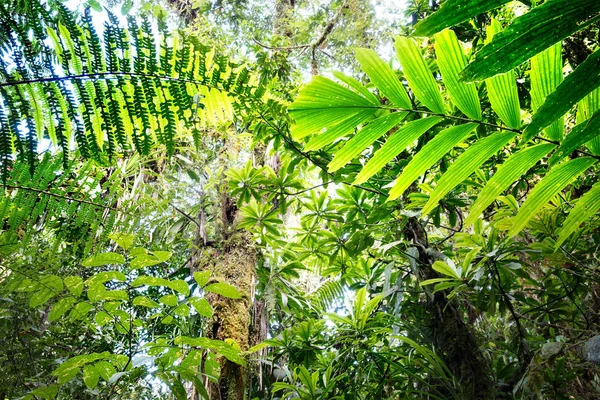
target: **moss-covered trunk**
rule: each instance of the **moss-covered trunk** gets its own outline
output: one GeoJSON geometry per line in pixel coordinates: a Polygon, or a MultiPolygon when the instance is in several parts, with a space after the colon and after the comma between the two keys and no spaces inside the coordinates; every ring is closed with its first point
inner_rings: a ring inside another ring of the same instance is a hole
{"type": "MultiPolygon", "coordinates": [[[[221,194],[221,214],[216,242],[207,242],[200,228],[196,240],[196,252],[193,262],[194,271],[210,271],[212,275],[211,282],[225,282],[236,287],[242,295],[242,299],[230,299],[214,293],[206,293],[206,298],[213,308],[214,314],[208,325],[207,336],[212,339],[223,340],[234,340],[242,350],[248,350],[250,343],[250,311],[252,304],[251,297],[256,261],[256,253],[249,234],[235,229],[235,218],[238,211],[226,192],[221,194]]],[[[219,361],[221,369],[218,384],[211,383],[207,387],[211,400],[244,400],[246,391],[246,372],[244,367],[221,357],[219,361]]]]}

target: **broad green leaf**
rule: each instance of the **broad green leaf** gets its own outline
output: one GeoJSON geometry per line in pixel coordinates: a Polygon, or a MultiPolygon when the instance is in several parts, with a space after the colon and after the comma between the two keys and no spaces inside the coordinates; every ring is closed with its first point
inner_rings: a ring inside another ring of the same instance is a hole
{"type": "Polygon", "coordinates": [[[412,104],[402,84],[390,66],[379,57],[372,49],[359,48],[355,50],[357,60],[360,64],[361,68],[369,77],[371,81],[388,100],[395,106],[407,109],[412,109],[412,104]]]}
{"type": "Polygon", "coordinates": [[[590,219],[600,208],[600,183],[596,183],[585,195],[578,199],[575,206],[568,216],[559,232],[559,237],[555,245],[555,249],[557,249],[576,231],[580,228],[581,224],[590,219]]]}
{"type": "Polygon", "coordinates": [[[116,242],[119,246],[125,250],[129,249],[133,243],[136,237],[132,234],[126,233],[112,233],[108,235],[109,238],[116,242]]]}
{"type": "Polygon", "coordinates": [[[447,0],[441,5],[440,9],[415,25],[414,36],[430,36],[447,28],[468,20],[485,12],[499,7],[513,0],[447,0]]]}
{"type": "Polygon", "coordinates": [[[56,385],[52,385],[48,386],[38,387],[30,393],[34,396],[37,396],[37,398],[48,400],[55,399],[58,393],[58,386],[56,385]]]}
{"type": "Polygon", "coordinates": [[[193,275],[195,281],[197,282],[198,286],[202,287],[205,286],[209,279],[210,279],[211,273],[210,271],[203,271],[199,272],[194,272],[193,275]]]}
{"type": "Polygon", "coordinates": [[[178,302],[178,300],[177,296],[171,294],[169,295],[165,295],[159,298],[159,302],[168,306],[175,307],[173,306],[177,306],[178,302]]]}
{"type": "Polygon", "coordinates": [[[455,146],[463,141],[470,136],[477,126],[476,122],[449,127],[438,134],[421,149],[404,169],[402,173],[391,190],[387,201],[398,198],[416,179],[437,162],[455,146]]]}
{"type": "Polygon", "coordinates": [[[310,135],[328,132],[334,131],[336,135],[341,136],[348,133],[346,127],[353,124],[352,129],[372,116],[380,106],[379,102],[374,102],[351,90],[329,79],[322,77],[314,77],[310,83],[302,88],[297,99],[289,108],[290,114],[296,122],[291,128],[293,139],[298,140],[310,135]],[[347,123],[349,119],[353,123],[347,123]]]}
{"type": "MultiPolygon", "coordinates": [[[[538,54],[531,59],[531,69],[530,73],[531,83],[531,103],[533,111],[536,111],[543,103],[546,97],[555,90],[558,85],[562,82],[563,78],[562,47],[561,43],[558,43],[553,46],[538,54]]],[[[560,118],[545,130],[546,136],[552,140],[559,141],[563,138],[564,132],[564,118],[560,118]]]]}
{"type": "MultiPolygon", "coordinates": [[[[577,107],[576,122],[578,124],[592,117],[600,108],[600,88],[597,88],[585,97],[579,102],[577,107]]],[[[600,155],[600,137],[596,137],[587,143],[586,142],[586,147],[595,155],[600,155]]]]}
{"type": "Polygon", "coordinates": [[[544,156],[557,146],[550,144],[541,144],[524,149],[513,155],[499,167],[497,171],[478,195],[474,204],[470,207],[468,216],[464,223],[464,227],[468,227],[475,222],[484,210],[504,191],[514,182],[522,176],[544,156]]]}
{"type": "Polygon", "coordinates": [[[459,74],[465,67],[467,63],[464,52],[455,34],[452,30],[447,29],[435,35],[435,48],[438,65],[445,85],[452,101],[464,114],[473,119],[480,120],[482,116],[480,102],[476,85],[473,83],[465,83],[459,79],[459,74]]]}
{"type": "Polygon", "coordinates": [[[102,253],[95,256],[89,258],[83,261],[82,265],[86,267],[95,267],[107,265],[112,264],[122,264],[125,262],[124,257],[120,254],[112,252],[105,252],[107,253],[102,253]]]}
{"type": "Polygon", "coordinates": [[[331,124],[330,128],[326,128],[320,133],[313,137],[305,146],[305,151],[313,151],[318,150],[339,138],[347,135],[353,132],[357,126],[367,121],[374,113],[375,109],[371,108],[372,109],[364,109],[357,112],[356,114],[349,118],[344,120],[337,124],[331,124]]]}
{"type": "Polygon", "coordinates": [[[444,275],[452,277],[456,279],[460,279],[460,277],[457,273],[456,270],[446,263],[442,261],[438,260],[432,264],[432,269],[444,275]]]}
{"type": "MultiPolygon", "coordinates": [[[[517,88],[515,75],[513,70],[490,78],[485,81],[488,91],[488,95],[492,108],[504,123],[509,127],[513,129],[520,129],[521,125],[521,115],[518,92],[517,88]]],[[[487,30],[488,40],[496,34],[501,31],[500,23],[494,19],[487,30]]]]}
{"type": "Polygon", "coordinates": [[[188,317],[190,314],[190,309],[188,305],[186,304],[180,304],[180,305],[176,307],[173,311],[173,313],[182,317],[188,317]]]}
{"type": "Polygon", "coordinates": [[[444,102],[440,93],[440,89],[434,79],[433,75],[414,40],[406,37],[396,36],[394,44],[397,55],[408,83],[416,98],[425,106],[432,111],[437,113],[444,114],[445,112],[444,102]]]}
{"type": "Polygon", "coordinates": [[[95,316],[95,321],[97,325],[101,327],[111,322],[113,319],[107,312],[103,311],[99,311],[95,316]]]}
{"type": "Polygon", "coordinates": [[[134,269],[138,269],[147,267],[159,264],[164,261],[152,254],[140,254],[133,259],[130,264],[130,267],[134,269]]]}
{"type": "Polygon", "coordinates": [[[552,165],[570,155],[571,153],[582,145],[586,143],[600,135],[600,111],[597,111],[591,118],[572,128],[570,133],[563,139],[559,147],[549,160],[549,164],[552,165]]]}
{"type": "Polygon", "coordinates": [[[83,371],[83,380],[86,386],[90,389],[94,389],[98,383],[100,376],[99,372],[97,370],[94,365],[88,364],[84,366],[83,371]]]}
{"type": "Polygon", "coordinates": [[[338,71],[333,71],[332,73],[335,78],[341,81],[349,86],[354,89],[366,98],[372,102],[375,103],[379,102],[378,98],[374,94],[370,92],[368,88],[364,86],[364,85],[354,78],[346,75],[338,71]]]}
{"type": "Polygon", "coordinates": [[[425,286],[442,282],[453,282],[456,280],[452,278],[434,278],[432,279],[425,280],[419,283],[420,286],[425,286]]]}
{"type": "Polygon", "coordinates": [[[86,317],[87,315],[93,308],[92,304],[91,304],[87,302],[80,302],[73,308],[72,309],[69,315],[69,318],[73,321],[80,320],[86,317]]]}
{"type": "Polygon", "coordinates": [[[116,370],[114,366],[108,361],[100,361],[94,364],[94,365],[96,369],[102,378],[106,381],[108,381],[116,372],[116,370]]]}
{"type": "Polygon", "coordinates": [[[213,310],[211,305],[206,299],[202,298],[192,297],[188,301],[192,306],[198,313],[200,315],[207,318],[211,318],[213,315],[213,310]]]}
{"type": "Polygon", "coordinates": [[[183,280],[172,280],[168,285],[170,288],[184,295],[189,295],[189,287],[188,283],[183,280]]]}
{"type": "Polygon", "coordinates": [[[513,132],[497,133],[477,141],[454,161],[438,181],[434,191],[430,196],[430,198],[422,210],[422,215],[428,214],[439,202],[446,194],[461,183],[466,179],[487,160],[495,154],[512,139],[517,135],[513,132]]]}
{"type": "Polygon", "coordinates": [[[62,291],[64,287],[62,279],[60,277],[53,275],[42,275],[39,279],[37,290],[33,292],[29,302],[30,307],[34,308],[45,304],[49,300],[56,295],[62,291]]]}
{"type": "Polygon", "coordinates": [[[561,117],[571,109],[571,107],[600,86],[600,50],[593,53],[571,73],[567,75],[563,82],[548,96],[543,104],[534,115],[530,124],[526,128],[524,132],[524,139],[529,140],[557,119],[561,117]]]}
{"type": "Polygon", "coordinates": [[[328,167],[330,171],[335,171],[342,167],[363,152],[369,146],[378,139],[399,123],[406,117],[406,113],[392,113],[383,116],[371,122],[364,127],[339,150],[334,155],[333,160],[329,163],[328,167]]]}
{"type": "Polygon", "coordinates": [[[98,12],[100,12],[102,11],[102,7],[100,3],[96,0],[88,0],[87,3],[92,9],[98,12]]]}
{"type": "Polygon", "coordinates": [[[81,277],[77,276],[69,276],[64,279],[64,283],[67,288],[73,295],[78,297],[82,294],[83,288],[83,280],[81,277]]]}
{"type": "Polygon", "coordinates": [[[89,286],[96,285],[94,284],[104,283],[111,280],[115,280],[121,282],[126,281],[126,276],[122,272],[116,271],[103,271],[105,272],[100,272],[93,275],[86,280],[85,284],[89,286]]]}
{"type": "MultiPolygon", "coordinates": [[[[540,52],[559,42],[593,22],[600,11],[600,3],[596,0],[579,0],[575,1],[555,0],[547,0],[546,2],[517,18],[502,32],[495,36],[493,41],[482,48],[476,55],[475,59],[463,72],[463,77],[469,81],[486,79],[497,74],[506,72],[511,70],[540,52]]],[[[549,122],[554,122],[556,118],[549,122]]]]}
{"type": "Polygon", "coordinates": [[[214,340],[203,337],[190,338],[192,337],[179,336],[173,341],[177,345],[185,345],[213,350],[219,354],[224,356],[231,361],[241,365],[246,365],[246,362],[240,357],[240,350],[228,343],[218,340],[214,340]]]}
{"type": "Polygon", "coordinates": [[[228,298],[235,299],[240,299],[241,296],[238,290],[233,286],[223,282],[217,282],[204,287],[204,291],[215,293],[228,298]]]}
{"type": "Polygon", "coordinates": [[[68,311],[70,310],[72,306],[77,300],[73,297],[65,297],[57,302],[52,308],[48,316],[48,320],[51,322],[58,320],[62,316],[68,311]]]}
{"type": "Polygon", "coordinates": [[[162,278],[160,278],[149,276],[144,275],[137,278],[132,282],[132,287],[137,287],[145,285],[152,286],[161,286],[170,287],[171,282],[169,280],[162,278]]]}
{"type": "Polygon", "coordinates": [[[596,162],[595,158],[587,157],[581,157],[556,166],[549,171],[546,175],[533,189],[520,209],[518,215],[514,218],[512,227],[508,233],[509,237],[517,235],[545,204],[546,204],[566,186],[572,182],[596,162]]]}
{"type": "Polygon", "coordinates": [[[441,117],[428,117],[410,122],[401,127],[398,131],[388,138],[386,142],[373,156],[357,176],[353,184],[359,184],[364,182],[377,173],[389,162],[396,156],[403,151],[424,133],[432,127],[443,120],[441,117]]]}
{"type": "Polygon", "coordinates": [[[146,296],[138,296],[134,298],[132,302],[134,306],[141,306],[151,308],[156,308],[160,307],[160,305],[146,296]]]}

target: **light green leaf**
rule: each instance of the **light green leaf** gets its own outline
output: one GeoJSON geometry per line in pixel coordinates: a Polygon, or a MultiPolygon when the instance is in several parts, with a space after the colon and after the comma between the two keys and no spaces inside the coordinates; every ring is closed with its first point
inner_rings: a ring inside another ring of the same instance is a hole
{"type": "Polygon", "coordinates": [[[90,303],[86,302],[80,302],[72,309],[69,315],[69,316],[72,321],[79,320],[80,320],[86,317],[89,312],[93,309],[93,307],[90,303]]]}
{"type": "Polygon", "coordinates": [[[95,316],[95,321],[97,325],[101,327],[111,322],[112,318],[107,312],[103,311],[99,311],[95,316]]]}
{"type": "Polygon", "coordinates": [[[102,253],[95,256],[89,258],[83,261],[82,265],[86,267],[95,267],[113,264],[122,264],[125,262],[124,257],[120,254],[112,252],[105,252],[107,253],[102,253]]]}
{"type": "Polygon", "coordinates": [[[445,112],[444,102],[441,96],[440,90],[428,66],[414,40],[404,37],[396,36],[394,45],[399,60],[408,83],[416,98],[432,111],[437,113],[444,114],[445,112]]]}
{"type": "Polygon", "coordinates": [[[134,298],[132,302],[134,306],[141,306],[151,308],[156,308],[160,307],[160,305],[146,296],[138,296],[134,298]]]}
{"type": "Polygon", "coordinates": [[[398,107],[408,109],[412,109],[412,104],[402,84],[390,66],[378,57],[374,50],[362,48],[355,49],[356,60],[360,63],[361,68],[369,77],[372,83],[378,88],[382,95],[389,99],[392,104],[398,107]]]}
{"type": "MultiPolygon", "coordinates": [[[[506,125],[513,129],[520,129],[521,125],[521,115],[518,92],[514,71],[510,71],[490,78],[485,80],[488,91],[488,95],[492,108],[506,125]]],[[[502,29],[500,23],[494,19],[487,30],[488,40],[502,29]]]]}
{"type": "Polygon", "coordinates": [[[437,260],[432,265],[432,269],[442,274],[443,275],[449,276],[456,279],[460,279],[460,277],[455,269],[443,261],[437,260]]]}
{"type": "Polygon", "coordinates": [[[405,167],[402,173],[391,190],[388,201],[398,198],[416,179],[437,162],[455,146],[465,140],[469,137],[478,125],[475,123],[462,124],[464,125],[453,126],[439,133],[422,148],[420,152],[416,154],[409,164],[405,167]]]}
{"type": "Polygon", "coordinates": [[[414,36],[430,36],[444,29],[468,20],[485,12],[499,7],[513,0],[447,0],[441,5],[440,9],[415,25],[414,36]]]}
{"type": "Polygon", "coordinates": [[[320,133],[312,138],[305,146],[305,151],[313,151],[318,150],[340,138],[353,132],[357,126],[367,121],[374,113],[374,108],[369,109],[358,110],[354,115],[336,124],[331,123],[329,128],[325,127],[320,133]]]}
{"type": "Polygon", "coordinates": [[[593,53],[571,73],[567,75],[563,82],[548,96],[543,104],[534,115],[530,124],[526,127],[523,135],[525,140],[529,140],[536,135],[542,130],[569,111],[574,105],[600,86],[600,50],[593,53]]]}
{"type": "Polygon", "coordinates": [[[116,370],[114,366],[108,361],[100,361],[94,364],[94,365],[100,376],[106,381],[108,381],[112,375],[113,376],[116,372],[116,370]]]}
{"type": "Polygon", "coordinates": [[[109,238],[116,242],[119,246],[125,250],[129,249],[133,243],[136,237],[132,234],[126,233],[112,233],[108,235],[109,238]]]}
{"type": "Polygon", "coordinates": [[[92,9],[98,12],[100,12],[102,11],[102,7],[100,3],[96,0],[88,0],[87,3],[92,9]]]}
{"type": "Polygon", "coordinates": [[[335,171],[342,167],[356,157],[375,141],[382,136],[399,123],[406,117],[406,113],[392,113],[383,116],[371,122],[356,133],[356,135],[352,138],[339,150],[334,155],[333,160],[329,163],[328,167],[330,171],[335,171]]]}
{"type": "Polygon", "coordinates": [[[450,281],[454,282],[456,280],[452,278],[434,278],[432,279],[425,280],[419,283],[420,286],[425,286],[442,282],[450,282],[450,281]]]}
{"type": "Polygon", "coordinates": [[[211,318],[213,315],[213,310],[211,305],[206,299],[202,298],[192,297],[188,301],[192,306],[198,313],[200,315],[207,318],[211,318]]]}
{"type": "Polygon", "coordinates": [[[205,337],[197,337],[195,338],[180,336],[175,339],[174,343],[177,345],[186,345],[195,347],[199,347],[216,351],[219,354],[224,356],[231,361],[241,365],[246,365],[246,362],[240,357],[240,350],[230,344],[226,343],[222,341],[209,339],[205,337]]]}
{"type": "Polygon", "coordinates": [[[372,93],[362,84],[354,78],[346,75],[338,71],[333,71],[332,73],[334,77],[346,84],[358,92],[373,103],[378,103],[379,101],[377,97],[372,93]]]}
{"type": "Polygon", "coordinates": [[[190,292],[188,283],[183,280],[174,280],[169,283],[168,287],[184,295],[189,295],[190,292]]]}
{"type": "Polygon", "coordinates": [[[600,111],[597,111],[590,119],[586,120],[572,128],[568,135],[562,140],[560,146],[548,161],[550,165],[556,164],[557,162],[570,155],[571,153],[582,145],[599,136],[600,134],[600,111]]]}
{"type": "Polygon", "coordinates": [[[241,296],[238,290],[233,286],[223,282],[217,282],[204,287],[204,291],[215,293],[228,298],[235,299],[240,299],[241,296]]]}
{"type": "Polygon", "coordinates": [[[103,271],[105,272],[100,272],[93,275],[88,279],[86,280],[85,285],[91,286],[97,284],[104,283],[111,280],[115,280],[120,282],[124,282],[126,280],[126,276],[122,272],[116,271],[103,271]]]}
{"type": "Polygon", "coordinates": [[[485,209],[504,191],[514,182],[522,176],[545,155],[549,153],[556,146],[552,144],[541,144],[524,149],[513,155],[499,167],[497,171],[479,194],[474,204],[469,208],[469,215],[465,221],[463,226],[468,227],[473,224],[485,209]]]}
{"type": "Polygon", "coordinates": [[[389,162],[396,156],[403,151],[424,133],[432,127],[443,120],[441,117],[428,117],[410,122],[401,127],[398,131],[388,138],[386,142],[373,156],[357,176],[353,184],[360,184],[366,181],[372,176],[378,172],[389,162]]]}
{"type": "Polygon", "coordinates": [[[447,29],[435,35],[435,48],[438,64],[442,77],[452,101],[464,114],[473,119],[480,120],[482,116],[480,102],[476,85],[473,83],[466,83],[459,80],[459,74],[465,67],[467,63],[463,50],[455,34],[452,30],[447,29]]]}
{"type": "MultiPolygon", "coordinates": [[[[596,15],[600,10],[600,2],[593,0],[566,1],[562,0],[548,0],[517,18],[502,32],[495,36],[493,41],[485,46],[477,53],[475,59],[463,72],[463,77],[468,80],[480,80],[511,70],[540,52],[559,42],[593,22],[596,15]]],[[[549,122],[554,122],[556,118],[549,122]]]]}
{"type": "Polygon", "coordinates": [[[501,133],[497,133],[477,141],[454,161],[438,181],[434,191],[430,196],[430,198],[422,210],[422,215],[428,214],[439,202],[446,194],[461,183],[466,179],[487,160],[495,154],[512,139],[517,135],[513,132],[505,132],[501,133]]]}
{"type": "Polygon", "coordinates": [[[210,271],[202,271],[200,272],[194,272],[193,275],[195,281],[197,282],[198,286],[203,287],[208,281],[210,279],[211,273],[210,271]]]}
{"type": "Polygon", "coordinates": [[[81,295],[83,290],[83,280],[81,277],[77,276],[69,276],[64,279],[64,283],[67,288],[73,295],[77,297],[81,295]]]}
{"type": "MultiPolygon", "coordinates": [[[[558,43],[535,56],[531,60],[531,69],[530,73],[531,81],[531,103],[533,111],[536,111],[543,103],[546,97],[555,90],[558,85],[563,81],[563,76],[562,47],[561,43],[558,43]]],[[[560,118],[544,131],[546,136],[552,140],[559,141],[563,138],[564,132],[564,119],[560,118]]]]}
{"type": "Polygon", "coordinates": [[[34,291],[30,299],[29,305],[33,308],[43,305],[49,300],[56,295],[62,291],[64,287],[62,279],[60,277],[53,275],[44,275],[39,278],[38,286],[37,284],[38,289],[34,291]]]}
{"type": "Polygon", "coordinates": [[[593,158],[589,157],[581,157],[556,166],[550,170],[542,180],[533,189],[517,215],[514,219],[512,228],[508,232],[509,237],[515,236],[526,226],[527,222],[535,216],[542,207],[546,204],[566,186],[572,182],[580,175],[593,165],[597,161],[593,158]]]}
{"type": "Polygon", "coordinates": [[[178,300],[177,296],[171,294],[169,295],[165,295],[159,298],[159,302],[168,306],[175,307],[173,306],[177,306],[178,302],[178,300]]]}
{"type": "Polygon", "coordinates": [[[48,316],[48,320],[51,322],[58,320],[62,316],[68,311],[70,310],[72,306],[77,300],[73,297],[65,297],[57,302],[52,308],[48,316]]]}
{"type": "Polygon", "coordinates": [[[84,366],[83,371],[83,380],[88,389],[94,389],[98,383],[100,376],[99,372],[96,369],[93,365],[89,364],[84,366]]]}
{"type": "Polygon", "coordinates": [[[31,394],[41,399],[49,400],[53,399],[57,396],[58,392],[58,386],[56,385],[49,385],[51,386],[47,386],[39,387],[32,391],[31,394]]]}
{"type": "Polygon", "coordinates": [[[138,269],[147,267],[159,264],[164,261],[152,254],[140,254],[131,261],[130,266],[133,269],[138,269]]]}
{"type": "Polygon", "coordinates": [[[186,304],[181,304],[173,310],[173,313],[182,317],[188,317],[190,314],[190,309],[188,305],[186,304]]]}
{"type": "Polygon", "coordinates": [[[559,232],[559,237],[555,245],[555,249],[557,249],[576,231],[580,228],[581,224],[590,219],[600,208],[600,183],[596,183],[585,195],[578,199],[575,206],[568,216],[559,232]]]}
{"type": "Polygon", "coordinates": [[[339,136],[349,133],[346,127],[350,125],[352,129],[372,116],[380,105],[378,102],[374,102],[351,90],[329,79],[322,77],[314,77],[310,83],[302,88],[297,99],[289,108],[290,115],[296,122],[291,128],[293,139],[298,140],[310,135],[328,132],[330,137],[332,131],[339,136]],[[353,123],[346,123],[349,119],[353,123]],[[316,109],[321,111],[316,113],[316,109]],[[340,124],[344,125],[336,128],[340,124]]]}

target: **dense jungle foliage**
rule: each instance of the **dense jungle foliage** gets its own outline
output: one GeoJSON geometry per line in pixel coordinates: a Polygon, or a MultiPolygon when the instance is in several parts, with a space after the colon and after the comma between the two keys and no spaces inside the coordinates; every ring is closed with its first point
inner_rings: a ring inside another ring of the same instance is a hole
{"type": "Polygon", "coordinates": [[[596,0],[272,0],[0,0],[0,399],[180,399],[201,400],[288,399],[600,399],[600,181],[600,3],[596,0]]]}

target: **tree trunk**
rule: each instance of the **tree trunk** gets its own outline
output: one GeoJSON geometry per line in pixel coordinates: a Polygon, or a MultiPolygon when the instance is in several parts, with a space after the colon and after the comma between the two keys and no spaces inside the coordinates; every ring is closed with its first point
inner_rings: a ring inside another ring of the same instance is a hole
{"type": "MultiPolygon", "coordinates": [[[[490,376],[490,368],[480,349],[477,339],[452,302],[448,301],[445,293],[441,291],[430,296],[425,307],[428,313],[429,319],[423,322],[433,346],[440,352],[441,357],[461,385],[462,391],[462,398],[466,400],[486,400],[492,398],[493,383],[490,376]]],[[[418,249],[420,266],[419,271],[420,279],[425,280],[440,277],[431,267],[435,260],[430,249],[425,230],[415,218],[410,218],[404,230],[406,239],[413,242],[418,249]]]]}
{"type": "MultiPolygon", "coordinates": [[[[214,314],[208,326],[207,337],[218,340],[234,340],[243,351],[249,349],[250,327],[251,293],[253,289],[256,253],[249,234],[235,229],[235,218],[237,214],[237,208],[226,192],[221,192],[221,214],[216,242],[206,242],[203,232],[198,228],[195,243],[196,249],[192,262],[192,273],[196,271],[209,271],[213,274],[210,282],[224,282],[235,286],[242,295],[241,299],[234,300],[212,293],[205,294],[207,300],[213,308],[214,314]]],[[[207,388],[212,400],[244,400],[246,390],[246,373],[245,368],[222,357],[219,360],[221,371],[218,384],[210,383],[207,388]]]]}

